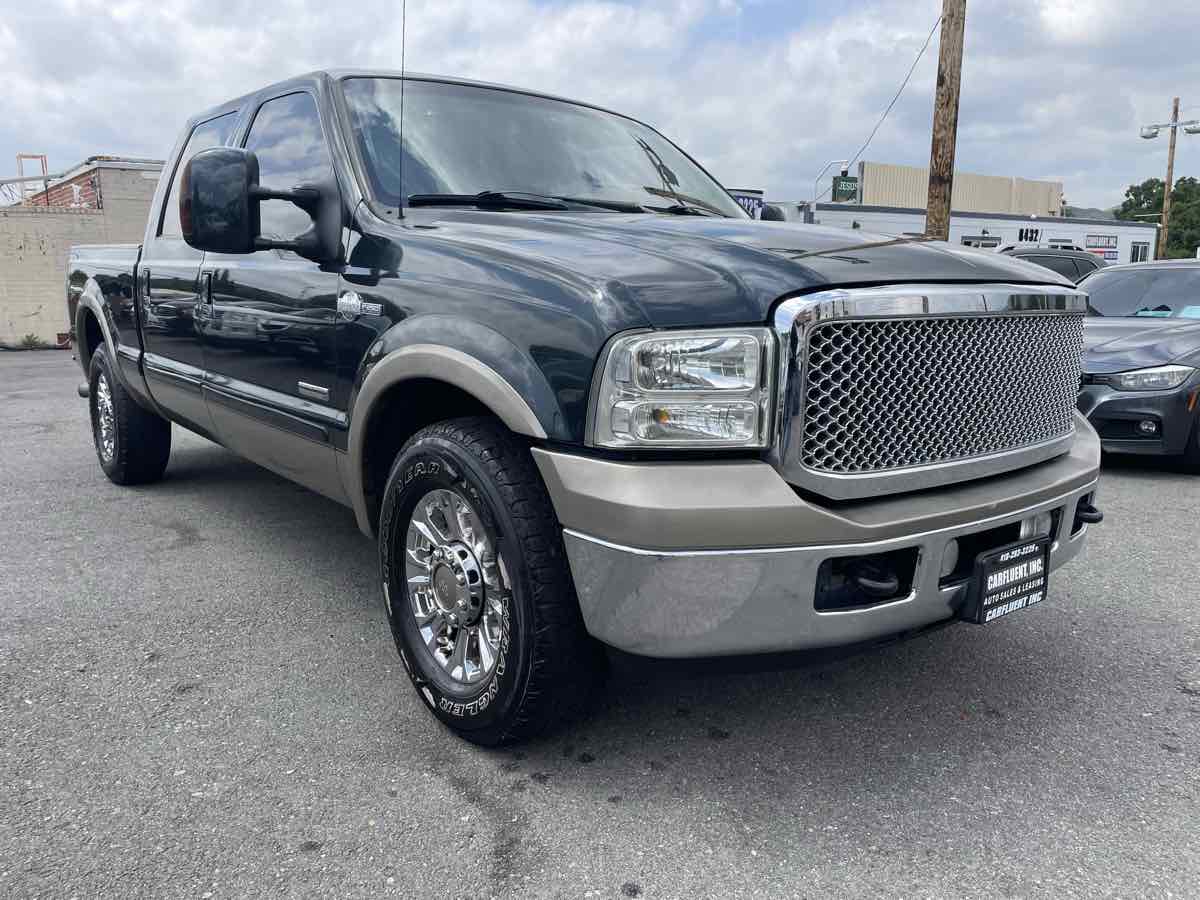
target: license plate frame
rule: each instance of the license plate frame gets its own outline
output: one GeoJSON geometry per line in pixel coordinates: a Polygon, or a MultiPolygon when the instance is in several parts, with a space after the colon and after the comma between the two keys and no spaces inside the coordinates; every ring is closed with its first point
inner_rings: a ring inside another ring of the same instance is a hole
{"type": "Polygon", "coordinates": [[[974,624],[983,625],[1042,602],[1046,597],[1048,590],[1051,539],[1047,536],[1018,541],[977,555],[962,619],[974,624]]]}

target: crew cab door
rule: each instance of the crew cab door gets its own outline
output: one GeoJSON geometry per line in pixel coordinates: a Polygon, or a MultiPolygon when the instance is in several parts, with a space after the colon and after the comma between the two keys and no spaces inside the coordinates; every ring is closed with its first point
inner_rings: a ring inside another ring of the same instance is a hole
{"type": "Polygon", "coordinates": [[[179,214],[179,186],[185,164],[198,152],[227,143],[238,121],[234,111],[194,125],[176,162],[170,189],[144,244],[138,274],[145,377],[152,397],[165,411],[185,424],[208,435],[213,429],[202,394],[204,368],[203,331],[206,310],[200,275],[203,253],[187,245],[182,236],[179,214]]]}
{"type": "MultiPolygon", "coordinates": [[[[332,432],[343,420],[331,404],[336,368],[337,272],[289,251],[272,249],[246,254],[206,253],[200,281],[211,282],[211,302],[205,324],[205,397],[218,439],[231,449],[287,477],[339,500],[342,494],[332,447],[332,432]]],[[[255,112],[242,146],[258,156],[260,184],[266,188],[287,189],[326,178],[333,171],[328,141],[314,96],[304,90],[266,99],[255,112]]],[[[308,214],[288,201],[270,200],[260,204],[261,236],[290,241],[312,224],[308,214]]]]}

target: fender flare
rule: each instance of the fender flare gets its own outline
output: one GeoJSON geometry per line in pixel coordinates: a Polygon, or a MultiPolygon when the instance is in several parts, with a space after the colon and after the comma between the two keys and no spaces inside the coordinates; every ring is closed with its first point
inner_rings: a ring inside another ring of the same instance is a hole
{"type": "Polygon", "coordinates": [[[354,402],[348,437],[347,458],[343,473],[343,480],[360,529],[368,536],[374,536],[364,492],[363,474],[366,434],[374,406],[385,391],[405,381],[420,379],[432,379],[448,383],[471,395],[495,414],[513,432],[541,440],[548,438],[545,429],[529,404],[500,373],[474,356],[454,348],[436,344],[416,343],[393,350],[373,365],[363,380],[354,402]]]}
{"type": "Polygon", "coordinates": [[[74,325],[76,336],[82,351],[77,353],[79,363],[86,377],[88,373],[88,363],[97,348],[86,345],[85,311],[91,311],[98,322],[104,343],[113,357],[111,361],[116,375],[124,382],[124,376],[117,361],[118,344],[114,337],[114,328],[108,317],[109,311],[98,286],[94,278],[89,278],[81,292],[77,303],[76,318],[74,325]]]}

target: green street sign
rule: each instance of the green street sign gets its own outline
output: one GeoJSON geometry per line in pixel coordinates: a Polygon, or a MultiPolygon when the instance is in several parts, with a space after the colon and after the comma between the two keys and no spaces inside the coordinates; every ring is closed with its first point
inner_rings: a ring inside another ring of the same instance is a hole
{"type": "Polygon", "coordinates": [[[832,198],[833,202],[842,202],[853,201],[857,199],[858,178],[853,176],[834,176],[832,186],[832,198]]]}

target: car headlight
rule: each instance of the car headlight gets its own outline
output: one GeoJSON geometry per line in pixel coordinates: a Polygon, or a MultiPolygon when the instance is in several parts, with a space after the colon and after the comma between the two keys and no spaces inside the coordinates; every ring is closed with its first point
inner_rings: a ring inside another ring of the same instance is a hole
{"type": "Polygon", "coordinates": [[[1110,375],[1109,382],[1115,389],[1130,391],[1168,390],[1181,386],[1195,370],[1191,367],[1179,365],[1166,365],[1110,375]]]}
{"type": "Polygon", "coordinates": [[[613,340],[603,360],[592,411],[591,442],[597,446],[619,448],[690,447],[723,448],[755,448],[765,446],[769,438],[775,338],[765,327],[722,330],[667,331],[630,335],[613,340]]]}

